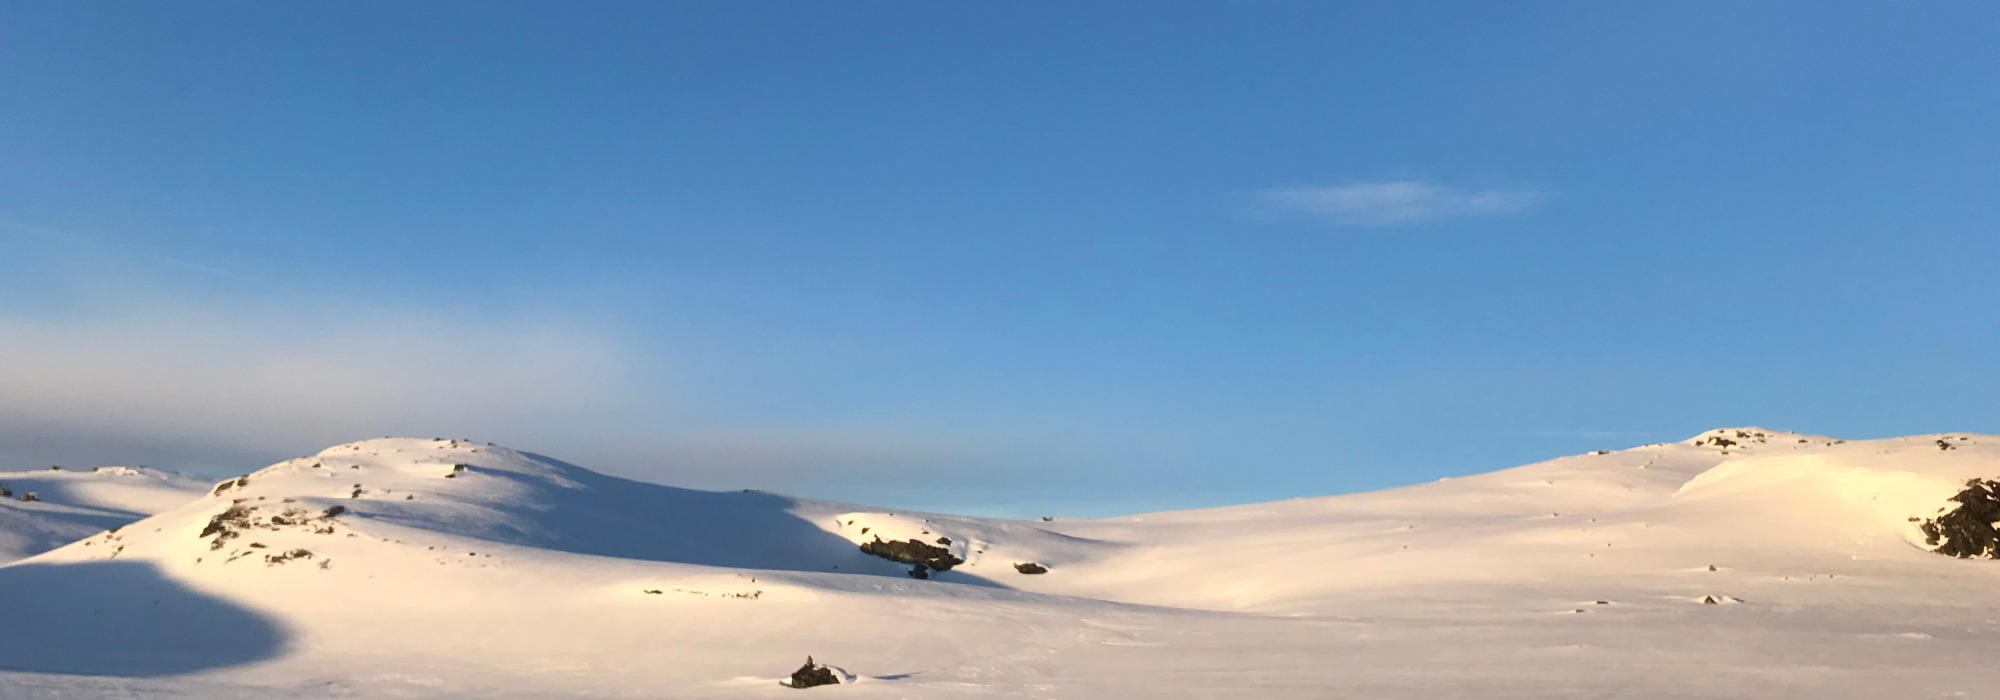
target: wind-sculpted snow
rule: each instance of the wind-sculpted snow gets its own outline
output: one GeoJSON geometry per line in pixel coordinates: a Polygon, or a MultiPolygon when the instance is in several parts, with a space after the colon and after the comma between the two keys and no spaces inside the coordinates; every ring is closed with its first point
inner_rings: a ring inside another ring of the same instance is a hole
{"type": "MultiPolygon", "coordinates": [[[[1378,492],[1106,519],[1000,520],[908,511],[753,492],[704,492],[619,479],[538,455],[463,440],[383,439],[343,445],[204,487],[192,502],[0,570],[0,602],[38,606],[32,629],[0,625],[0,665],[19,671],[125,676],[120,695],[744,697],[819,691],[857,697],[1649,697],[1979,697],[1999,682],[2000,562],[1936,556],[1923,528],[1963,503],[1967,480],[2000,477],[2000,438],[1960,433],[1856,442],[1756,428],[1729,428],[1670,443],[1581,454],[1501,471],[1378,492]],[[150,624],[128,639],[92,622],[56,646],[78,654],[21,651],[100,609],[150,624]],[[792,691],[790,674],[809,655],[839,675],[837,687],[792,691]],[[186,615],[227,622],[222,628],[174,632],[186,615]]],[[[40,675],[0,673],[0,688],[102,689],[40,675]]]]}

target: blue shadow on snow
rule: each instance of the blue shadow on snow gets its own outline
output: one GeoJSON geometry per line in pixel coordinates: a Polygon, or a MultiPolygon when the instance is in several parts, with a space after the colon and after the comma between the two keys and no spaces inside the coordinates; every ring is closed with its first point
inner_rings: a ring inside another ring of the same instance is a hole
{"type": "Polygon", "coordinates": [[[248,609],[186,587],[163,575],[149,563],[109,561],[77,563],[24,563],[0,568],[0,670],[127,677],[156,677],[239,665],[272,658],[286,649],[286,634],[276,623],[248,609]]]}

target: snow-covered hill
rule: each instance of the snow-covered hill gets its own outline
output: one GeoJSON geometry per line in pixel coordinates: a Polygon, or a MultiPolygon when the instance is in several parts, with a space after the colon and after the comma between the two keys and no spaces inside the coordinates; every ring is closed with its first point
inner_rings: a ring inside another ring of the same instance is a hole
{"type": "Polygon", "coordinates": [[[2000,478],[2000,438],[1962,433],[1855,442],[1746,427],[1708,432],[1685,441],[1584,455],[1389,491],[1097,520],[1010,521],[910,512],[752,492],[694,491],[613,478],[538,455],[461,440],[388,439],[346,444],[210,486],[191,502],[0,569],[0,685],[6,695],[747,697],[807,692],[856,697],[1847,697],[1979,697],[2000,683],[2000,561],[1956,559],[1930,552],[1920,522],[1941,513],[1970,478],[2000,478]],[[808,654],[834,665],[843,684],[797,691],[779,684],[808,654]]]}
{"type": "Polygon", "coordinates": [[[188,502],[207,486],[203,481],[179,474],[140,467],[104,467],[81,471],[56,468],[34,471],[0,472],[0,564],[26,557],[188,502]]]}

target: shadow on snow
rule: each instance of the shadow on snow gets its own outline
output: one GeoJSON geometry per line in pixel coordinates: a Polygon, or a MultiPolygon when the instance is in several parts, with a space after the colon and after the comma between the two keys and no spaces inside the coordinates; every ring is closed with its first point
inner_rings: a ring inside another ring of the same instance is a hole
{"type": "MultiPolygon", "coordinates": [[[[908,578],[910,567],[861,552],[856,544],[795,515],[796,499],[758,491],[716,492],[673,487],[605,475],[541,455],[521,453],[551,468],[550,475],[478,469],[467,478],[507,479],[534,496],[533,502],[484,505],[516,517],[477,521],[440,522],[388,516],[391,521],[483,539],[582,554],[742,569],[861,574],[908,578]],[[535,523],[534,532],[498,524],[507,522],[535,523]]],[[[974,574],[953,570],[933,573],[931,580],[1003,588],[1008,586],[974,574]]]]}
{"type": "Polygon", "coordinates": [[[164,576],[149,563],[112,561],[65,564],[26,563],[0,568],[0,670],[133,677],[163,676],[244,664],[276,657],[286,646],[286,635],[276,623],[233,603],[192,590],[164,576]]]}

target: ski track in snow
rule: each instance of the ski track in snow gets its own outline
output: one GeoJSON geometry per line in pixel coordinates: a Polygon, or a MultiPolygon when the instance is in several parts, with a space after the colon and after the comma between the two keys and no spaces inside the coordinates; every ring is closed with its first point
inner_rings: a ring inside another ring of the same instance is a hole
{"type": "Polygon", "coordinates": [[[1865,698],[1989,697],[2000,677],[2000,561],[1951,559],[1927,551],[1915,519],[1935,516],[1970,478],[2000,478],[2000,437],[1953,433],[1861,442],[1743,427],[1707,432],[1685,441],[1589,454],[1386,491],[1104,519],[1005,520],[905,511],[755,492],[706,492],[618,479],[538,455],[466,440],[384,439],[350,443],[211,485],[152,470],[0,473],[0,484],[45,500],[0,502],[1,560],[0,617],[0,697],[787,697],[803,691],[844,697],[1865,698]],[[909,567],[859,550],[876,540],[917,540],[963,562],[918,581],[909,567]],[[834,668],[844,683],[796,691],[781,684],[808,654],[834,668]]]}

